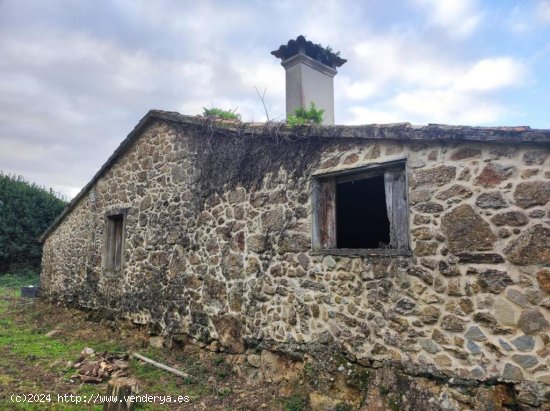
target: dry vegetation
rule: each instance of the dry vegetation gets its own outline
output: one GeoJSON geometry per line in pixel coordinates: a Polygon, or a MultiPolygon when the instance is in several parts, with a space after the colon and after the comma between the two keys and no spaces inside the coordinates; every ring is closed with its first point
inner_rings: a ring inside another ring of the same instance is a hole
{"type": "Polygon", "coordinates": [[[179,396],[186,395],[190,397],[190,403],[177,405],[140,404],[136,409],[235,410],[299,410],[306,409],[305,401],[298,391],[285,390],[286,396],[281,396],[281,387],[274,384],[248,382],[236,375],[227,357],[199,349],[190,345],[170,350],[149,348],[149,335],[143,330],[133,327],[116,327],[111,323],[94,321],[89,313],[57,306],[40,301],[20,298],[18,289],[0,286],[0,410],[24,410],[47,409],[78,410],[83,408],[101,410],[103,405],[63,404],[57,402],[57,394],[94,395],[105,395],[108,382],[93,384],[81,382],[75,375],[74,364],[84,347],[92,347],[96,352],[123,353],[139,352],[151,358],[192,375],[191,379],[184,379],[134,359],[130,360],[128,374],[139,381],[140,394],[179,396]],[[32,393],[51,394],[52,404],[16,404],[9,399],[12,394],[27,394],[32,393]],[[54,330],[58,330],[50,336],[45,335],[54,330]]]}

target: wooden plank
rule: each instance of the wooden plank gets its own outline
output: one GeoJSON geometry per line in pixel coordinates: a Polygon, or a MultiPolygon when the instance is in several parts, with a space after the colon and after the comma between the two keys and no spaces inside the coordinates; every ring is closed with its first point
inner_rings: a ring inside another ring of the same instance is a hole
{"type": "Polygon", "coordinates": [[[336,183],[334,179],[321,181],[320,200],[319,206],[320,238],[321,248],[325,249],[336,248],[336,183]]]}
{"type": "Polygon", "coordinates": [[[394,182],[395,174],[386,170],[384,173],[384,177],[385,195],[387,214],[389,220],[390,226],[390,246],[393,250],[397,248],[397,236],[395,224],[394,219],[394,207],[393,200],[394,196],[393,194],[394,182]]]}
{"type": "Polygon", "coordinates": [[[176,375],[186,378],[191,378],[191,376],[181,371],[158,362],[151,359],[140,354],[136,352],[135,351],[132,355],[132,356],[147,363],[176,375]]]}
{"type": "Polygon", "coordinates": [[[319,250],[321,247],[321,219],[320,212],[321,184],[319,180],[315,178],[312,179],[311,197],[312,219],[312,250],[319,250]]]}
{"type": "Polygon", "coordinates": [[[122,251],[123,231],[123,220],[122,216],[117,216],[113,219],[114,231],[114,268],[118,270],[121,268],[122,251]]]}
{"type": "Polygon", "coordinates": [[[392,248],[399,249],[408,249],[409,244],[408,225],[408,215],[407,196],[406,177],[404,169],[391,169],[386,171],[384,175],[387,210],[390,223],[390,243],[392,248]]]}
{"type": "Polygon", "coordinates": [[[347,249],[329,249],[313,250],[310,255],[328,255],[343,256],[352,257],[356,256],[371,257],[397,257],[401,256],[406,257],[413,255],[411,251],[407,249],[347,249]]]}

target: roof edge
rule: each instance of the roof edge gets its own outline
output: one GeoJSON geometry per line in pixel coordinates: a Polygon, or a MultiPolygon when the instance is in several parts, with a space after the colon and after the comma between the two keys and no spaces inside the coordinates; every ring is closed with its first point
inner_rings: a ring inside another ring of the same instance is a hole
{"type": "MultiPolygon", "coordinates": [[[[422,141],[468,141],[482,143],[505,143],[550,145],[550,130],[542,129],[532,129],[527,126],[503,127],[489,127],[455,126],[436,124],[429,124],[425,126],[415,126],[410,123],[376,124],[349,126],[338,125],[332,126],[304,126],[292,128],[282,123],[246,123],[229,121],[215,121],[216,127],[231,133],[256,136],[265,135],[274,135],[274,129],[278,137],[303,138],[315,137],[320,138],[380,139],[397,140],[422,141]]],[[[160,120],[195,126],[201,126],[213,119],[200,116],[189,116],[178,113],[159,110],[150,110],[120,144],[102,166],[39,238],[41,242],[45,241],[48,237],[60,224],[68,213],[72,211],[99,179],[116,161],[136,139],[151,120],[160,120]]]]}
{"type": "Polygon", "coordinates": [[[144,127],[148,124],[150,120],[156,117],[155,114],[156,110],[150,110],[138,123],[134,128],[120,144],[92,178],[69,203],[65,208],[39,238],[40,242],[44,242],[47,238],[60,224],[68,213],[73,210],[80,201],[95,184],[103,174],[134,141],[144,127]]]}

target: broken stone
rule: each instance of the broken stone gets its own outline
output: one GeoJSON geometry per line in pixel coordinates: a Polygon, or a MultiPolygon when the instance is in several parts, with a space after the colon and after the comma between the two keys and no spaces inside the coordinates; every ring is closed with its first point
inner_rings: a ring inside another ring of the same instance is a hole
{"type": "Polygon", "coordinates": [[[453,197],[468,198],[472,196],[472,191],[466,187],[462,185],[456,184],[448,189],[437,194],[435,197],[440,200],[446,200],[453,197]]]}
{"type": "Polygon", "coordinates": [[[525,294],[526,298],[530,303],[534,305],[538,305],[541,302],[542,298],[542,293],[537,289],[533,287],[529,287],[525,289],[525,294]]]}
{"type": "Polygon", "coordinates": [[[436,242],[424,241],[417,241],[416,244],[415,251],[414,251],[417,256],[425,256],[434,255],[436,252],[438,247],[438,243],[436,242]]]}
{"type": "Polygon", "coordinates": [[[481,150],[477,149],[478,148],[465,147],[461,147],[451,153],[450,159],[456,161],[474,157],[482,155],[481,154],[481,150]]]}
{"type": "Polygon", "coordinates": [[[496,192],[495,191],[491,192],[481,193],[476,200],[476,205],[480,207],[485,209],[489,208],[494,209],[498,209],[507,207],[507,203],[503,198],[501,192],[496,192]]]}
{"type": "Polygon", "coordinates": [[[440,314],[440,309],[434,306],[430,305],[423,307],[419,315],[420,320],[425,324],[433,324],[437,322],[439,318],[440,314]]]}
{"type": "Polygon", "coordinates": [[[220,343],[230,351],[228,352],[236,353],[240,353],[244,352],[244,342],[241,337],[242,329],[242,324],[238,317],[231,315],[215,316],[213,319],[216,331],[220,339],[220,343]]]}
{"type": "Polygon", "coordinates": [[[494,215],[491,220],[495,225],[500,226],[506,225],[511,226],[517,227],[526,225],[529,221],[527,217],[522,212],[518,211],[508,211],[510,212],[505,212],[494,215]]]}
{"type": "Polygon", "coordinates": [[[523,332],[528,335],[532,335],[544,330],[548,329],[550,325],[541,312],[536,308],[531,308],[533,309],[526,310],[521,313],[518,323],[518,325],[523,332]]]}
{"type": "Polygon", "coordinates": [[[232,191],[228,193],[228,200],[230,204],[232,204],[241,203],[245,201],[246,197],[246,191],[243,187],[239,187],[232,191]]]}
{"type": "Polygon", "coordinates": [[[415,214],[413,219],[413,223],[416,225],[418,225],[429,224],[431,221],[431,217],[429,216],[419,214],[415,214]]]}
{"type": "Polygon", "coordinates": [[[539,170],[537,169],[526,169],[521,172],[521,178],[524,179],[528,179],[531,177],[539,174],[539,170]]]}
{"type": "Polygon", "coordinates": [[[482,351],[480,347],[474,341],[468,340],[467,344],[466,345],[467,348],[472,354],[477,355],[481,354],[482,351]]]}
{"type": "Polygon", "coordinates": [[[261,253],[266,250],[267,246],[267,240],[265,236],[263,235],[251,235],[246,237],[246,242],[248,250],[258,253],[261,253]]]}
{"type": "Polygon", "coordinates": [[[460,276],[460,272],[458,270],[455,266],[450,266],[445,260],[441,260],[438,265],[439,270],[442,275],[446,277],[453,277],[460,276]]]}
{"type": "Polygon", "coordinates": [[[538,364],[538,361],[536,357],[532,355],[528,355],[516,354],[512,356],[512,360],[518,364],[523,368],[526,369],[531,368],[538,364]]]}
{"type": "Polygon", "coordinates": [[[504,290],[508,286],[513,284],[512,280],[506,272],[497,270],[488,269],[484,271],[479,274],[478,283],[481,289],[486,292],[497,294],[504,290]]]}
{"type": "Polygon", "coordinates": [[[282,253],[295,252],[305,252],[310,248],[311,244],[311,239],[307,235],[301,234],[287,234],[282,236],[279,242],[279,253],[284,254],[282,253]]]}
{"type": "Polygon", "coordinates": [[[546,152],[541,150],[529,150],[531,151],[526,151],[523,155],[523,161],[528,165],[541,165],[543,164],[546,157],[546,152]]]}
{"type": "Polygon", "coordinates": [[[459,263],[483,264],[496,264],[503,263],[504,259],[501,255],[493,253],[459,253],[455,255],[459,258],[459,263]]]}
{"type": "Polygon", "coordinates": [[[411,300],[403,298],[397,302],[395,306],[395,310],[399,313],[405,315],[411,314],[417,305],[411,300]]]}
{"type": "Polygon", "coordinates": [[[527,308],[529,307],[529,303],[524,294],[519,291],[515,289],[511,288],[512,289],[508,289],[506,295],[509,300],[523,308],[527,308]]]}
{"type": "Polygon", "coordinates": [[[259,368],[261,365],[261,356],[257,354],[251,354],[247,356],[247,361],[251,366],[255,368],[259,368]]]}
{"type": "Polygon", "coordinates": [[[407,272],[408,274],[419,278],[425,283],[430,286],[433,285],[433,278],[434,280],[433,274],[432,274],[426,270],[419,267],[410,267],[407,272]]]}
{"type": "Polygon", "coordinates": [[[541,290],[546,291],[544,292],[550,293],[550,269],[548,268],[544,268],[538,271],[537,270],[536,276],[537,282],[541,290]]]}
{"type": "Polygon", "coordinates": [[[432,190],[425,189],[423,190],[415,190],[410,193],[409,200],[411,205],[417,205],[415,204],[426,202],[430,200],[433,192],[432,190]]]}
{"type": "Polygon", "coordinates": [[[56,329],[52,330],[45,334],[46,337],[50,338],[60,333],[62,331],[59,329],[56,329]]]}
{"type": "Polygon", "coordinates": [[[448,336],[440,330],[436,328],[432,333],[432,339],[439,344],[445,345],[450,343],[448,336]]]}
{"type": "Polygon", "coordinates": [[[524,379],[523,374],[520,368],[513,365],[509,363],[506,363],[502,374],[502,378],[505,380],[515,380],[515,381],[524,379]]]}
{"type": "Polygon", "coordinates": [[[436,343],[429,339],[420,339],[419,342],[420,346],[426,351],[432,354],[434,354],[440,351],[441,351],[441,349],[436,343]]]}
{"type": "Polygon", "coordinates": [[[432,232],[431,232],[430,228],[426,227],[420,227],[412,230],[412,235],[416,238],[417,238],[421,240],[428,240],[432,238],[433,236],[432,232]]]}
{"type": "Polygon", "coordinates": [[[309,265],[309,258],[306,253],[301,253],[297,255],[297,260],[304,270],[308,270],[307,269],[309,265]]]}
{"type": "Polygon", "coordinates": [[[516,167],[510,166],[504,166],[500,164],[496,163],[488,163],[483,169],[476,179],[474,180],[477,185],[480,185],[486,188],[491,188],[495,187],[503,181],[509,178],[513,173],[516,167]]]}
{"type": "Polygon", "coordinates": [[[456,167],[449,166],[445,166],[441,165],[430,169],[422,169],[414,170],[411,174],[411,181],[410,183],[412,188],[419,186],[428,184],[433,185],[441,186],[448,183],[454,179],[456,175],[456,167]]]}
{"type": "Polygon", "coordinates": [[[543,218],[545,215],[545,210],[541,209],[534,209],[536,210],[532,210],[529,214],[529,217],[539,219],[539,218],[543,218]]]}
{"type": "Polygon", "coordinates": [[[499,338],[499,343],[504,350],[508,351],[512,351],[513,349],[513,347],[505,341],[503,339],[499,338]]]}
{"type": "Polygon", "coordinates": [[[452,365],[452,360],[447,356],[442,354],[437,356],[434,359],[435,364],[441,367],[451,367],[452,365]]]}
{"type": "Polygon", "coordinates": [[[465,297],[460,299],[459,304],[460,309],[466,314],[469,314],[473,312],[474,310],[474,306],[472,300],[469,298],[465,297]]]}
{"type": "Polygon", "coordinates": [[[498,236],[501,238],[507,238],[511,236],[512,235],[511,231],[506,228],[500,228],[498,231],[498,236]]]}
{"type": "Polygon", "coordinates": [[[442,318],[441,325],[442,330],[457,332],[464,331],[465,327],[465,321],[458,317],[453,315],[447,315],[442,318]]]}
{"type": "Polygon", "coordinates": [[[460,279],[455,278],[448,280],[447,294],[450,296],[461,296],[463,295],[461,283],[460,279]]]}
{"type": "Polygon", "coordinates": [[[544,264],[550,264],[550,228],[541,225],[537,225],[530,228],[526,231],[518,238],[511,241],[504,250],[506,257],[513,263],[519,265],[544,264]]]}
{"type": "Polygon", "coordinates": [[[436,214],[442,212],[445,208],[440,204],[433,202],[424,202],[426,203],[421,203],[416,206],[415,208],[420,212],[428,214],[436,214]]]}
{"type": "Polygon", "coordinates": [[[159,336],[149,337],[149,343],[151,347],[156,348],[163,348],[164,338],[159,336]]]}
{"type": "MultiPolygon", "coordinates": [[[[502,324],[511,326],[515,326],[517,322],[517,318],[518,310],[504,299],[499,297],[495,302],[494,311],[496,320],[502,324]]],[[[494,328],[495,323],[492,327],[494,328]]]]}
{"type": "Polygon", "coordinates": [[[471,206],[466,203],[455,208],[450,212],[443,216],[442,221],[442,230],[447,237],[450,251],[454,253],[462,253],[470,251],[482,251],[492,249],[497,237],[491,230],[489,224],[485,221],[475,212],[471,206]]]}
{"type": "Polygon", "coordinates": [[[535,342],[533,336],[524,335],[516,338],[511,341],[514,346],[520,351],[526,352],[530,351],[534,348],[535,342]]]}
{"type": "Polygon", "coordinates": [[[535,181],[531,182],[522,182],[517,185],[514,194],[514,198],[517,205],[523,208],[527,208],[538,205],[543,206],[550,200],[550,181],[535,181]]]}
{"type": "Polygon", "coordinates": [[[488,339],[478,326],[471,326],[466,333],[465,336],[467,339],[475,341],[485,341],[488,339]]]}
{"type": "Polygon", "coordinates": [[[460,181],[469,181],[471,177],[471,172],[470,168],[466,167],[460,173],[457,179],[460,181]]]}
{"type": "Polygon", "coordinates": [[[465,360],[469,357],[469,353],[461,349],[447,347],[446,350],[450,353],[456,358],[463,360],[465,360]]]}

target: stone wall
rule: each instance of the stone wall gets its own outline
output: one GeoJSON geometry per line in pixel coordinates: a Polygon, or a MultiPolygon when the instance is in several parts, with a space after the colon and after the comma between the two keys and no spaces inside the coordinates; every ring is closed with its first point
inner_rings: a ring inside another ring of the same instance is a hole
{"type": "Polygon", "coordinates": [[[261,341],[282,344],[320,344],[337,348],[357,364],[381,361],[413,365],[466,379],[519,381],[524,380],[550,385],[549,335],[550,319],[550,158],[547,147],[523,144],[428,141],[352,140],[327,139],[307,173],[300,175],[289,169],[290,162],[252,182],[228,184],[222,193],[209,195],[204,204],[196,203],[199,170],[213,165],[194,162],[199,149],[216,150],[214,135],[213,146],[193,144],[207,133],[158,121],[149,125],[138,140],[107,170],[45,241],[41,287],[45,296],[102,312],[106,316],[127,319],[150,327],[151,333],[175,340],[190,336],[212,348],[238,353],[261,341]],[[311,175],[405,158],[407,162],[411,256],[361,257],[322,255],[311,251],[311,175]],[[115,275],[104,273],[101,266],[106,212],[127,209],[123,271],[115,275]]]}

